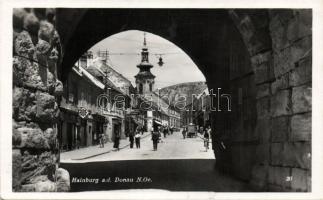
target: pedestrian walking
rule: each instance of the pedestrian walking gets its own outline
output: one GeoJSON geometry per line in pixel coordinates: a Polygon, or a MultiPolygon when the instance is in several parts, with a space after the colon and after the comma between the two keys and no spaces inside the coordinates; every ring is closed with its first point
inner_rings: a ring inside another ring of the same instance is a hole
{"type": "Polygon", "coordinates": [[[164,127],[163,132],[164,138],[166,138],[167,133],[168,135],[167,127],[164,127]]]}
{"type": "Polygon", "coordinates": [[[140,143],[141,135],[138,131],[135,136],[135,138],[136,148],[140,148],[140,143]]]}
{"type": "Polygon", "coordinates": [[[206,149],[207,152],[209,148],[209,144],[210,130],[212,129],[209,128],[205,130],[204,133],[203,138],[204,142],[204,146],[206,149]]]}
{"type": "Polygon", "coordinates": [[[172,135],[174,131],[174,127],[172,126],[170,129],[170,131],[171,135],[172,135]]]}
{"type": "Polygon", "coordinates": [[[183,128],[182,132],[183,138],[184,140],[186,137],[186,128],[183,128]]]}
{"type": "Polygon", "coordinates": [[[93,136],[95,137],[93,137],[94,141],[92,143],[94,144],[92,145],[97,145],[98,141],[97,140],[97,134],[99,133],[95,133],[93,136]]]}
{"type": "Polygon", "coordinates": [[[104,134],[102,134],[102,145],[104,149],[104,145],[106,141],[106,135],[104,134]]]}
{"type": "Polygon", "coordinates": [[[134,133],[132,132],[130,132],[129,137],[130,144],[130,148],[133,148],[134,142],[134,133]]]}
{"type": "Polygon", "coordinates": [[[199,130],[199,134],[202,135],[203,134],[203,130],[204,130],[203,126],[200,126],[199,130]]]}
{"type": "Polygon", "coordinates": [[[210,126],[208,126],[208,133],[210,137],[211,135],[211,133],[212,131],[210,126]]]}
{"type": "Polygon", "coordinates": [[[100,147],[100,148],[104,148],[105,138],[104,134],[100,134],[99,138],[100,137],[99,139],[100,147]]]}
{"type": "Polygon", "coordinates": [[[156,151],[157,151],[157,149],[159,138],[159,132],[157,131],[152,131],[152,136],[153,146],[153,150],[156,151]]]}
{"type": "Polygon", "coordinates": [[[102,148],[101,137],[102,137],[100,133],[98,136],[99,146],[99,148],[102,148]]]}
{"type": "Polygon", "coordinates": [[[144,132],[144,127],[142,125],[141,127],[140,131],[141,129],[141,133],[143,136],[144,132]]]}
{"type": "Polygon", "coordinates": [[[118,130],[115,130],[114,146],[115,149],[116,147],[117,151],[119,151],[120,138],[120,134],[118,130]]]}

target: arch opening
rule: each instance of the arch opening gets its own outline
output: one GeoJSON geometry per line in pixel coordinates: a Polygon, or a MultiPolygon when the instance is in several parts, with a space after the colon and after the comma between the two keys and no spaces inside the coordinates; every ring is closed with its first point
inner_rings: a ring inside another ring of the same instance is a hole
{"type": "MultiPolygon", "coordinates": [[[[198,24],[196,25],[203,27],[205,24],[201,23],[200,19],[212,16],[211,19],[205,19],[207,25],[211,20],[216,25],[207,28],[205,33],[198,32],[189,24],[185,24],[176,14],[171,18],[159,16],[164,23],[170,25],[163,28],[150,21],[141,23],[140,17],[135,16],[134,20],[125,19],[124,23],[121,22],[105,30],[105,28],[95,29],[100,32],[95,34],[95,38],[91,38],[83,52],[99,41],[108,36],[112,37],[116,34],[120,32],[118,27],[123,24],[122,30],[126,32],[131,29],[142,30],[146,30],[157,35],[164,37],[184,51],[193,61],[205,76],[206,82],[209,89],[214,91],[214,97],[224,97],[213,102],[224,104],[224,108],[217,107],[216,112],[211,113],[207,120],[209,125],[217,132],[216,136],[212,135],[215,156],[217,157],[218,165],[223,169],[227,169],[231,172],[233,172],[239,177],[246,180],[250,179],[250,173],[254,161],[250,158],[251,152],[245,152],[245,155],[237,155],[232,153],[249,142],[246,138],[245,133],[254,129],[256,116],[255,97],[251,95],[255,88],[249,89],[248,86],[254,85],[254,74],[251,65],[249,52],[244,43],[240,33],[227,13],[222,10],[215,14],[208,13],[204,15],[200,16],[192,11],[187,12],[200,18],[198,24]],[[239,132],[240,136],[233,135],[241,124],[241,115],[249,108],[249,113],[250,119],[244,121],[244,130],[239,132]],[[221,92],[229,94],[232,99],[232,108],[227,104],[229,102],[225,96],[221,96],[221,92]],[[246,166],[246,162],[249,169],[247,174],[238,169],[246,166]],[[174,27],[175,35],[167,28],[174,27]],[[239,138],[243,140],[233,143],[234,138],[239,138]],[[248,108],[241,105],[248,101],[248,108]],[[248,93],[248,98],[240,96],[248,93]],[[241,104],[237,104],[237,100],[244,102],[241,104]],[[232,111],[233,112],[225,112],[226,108],[232,111]],[[241,163],[242,158],[246,160],[245,163],[241,163]]],[[[96,14],[89,10],[82,19],[86,25],[91,25],[90,21],[96,14]]],[[[84,34],[82,28],[86,27],[79,24],[76,29],[76,34],[80,33],[84,34]]],[[[139,93],[144,92],[144,86],[139,83],[139,93]]],[[[74,61],[79,57],[80,53],[78,56],[74,56],[74,61]]],[[[148,91],[150,86],[148,83],[147,87],[148,91]]],[[[68,47],[73,45],[66,44],[68,47]]]]}
{"type": "MultiPolygon", "coordinates": [[[[187,99],[186,102],[180,102],[186,106],[193,105],[193,95],[197,96],[204,92],[204,99],[208,95],[208,91],[204,76],[193,62],[182,50],[172,43],[156,35],[146,32],[134,30],[130,31],[125,31],[111,36],[97,43],[87,50],[74,65],[73,70],[85,70],[100,81],[105,85],[105,89],[102,88],[102,92],[109,96],[112,108],[116,102],[114,98],[118,95],[128,95],[123,100],[129,98],[130,103],[126,105],[125,110],[138,109],[143,112],[141,118],[147,118],[149,114],[145,109],[152,109],[153,115],[151,120],[144,119],[141,124],[127,124],[126,115],[123,116],[124,121],[121,120],[121,127],[118,129],[124,137],[128,137],[135,132],[136,128],[143,126],[144,130],[148,131],[152,128],[164,128],[167,126],[179,130],[183,125],[180,118],[183,111],[181,107],[177,107],[177,103],[178,99],[183,97],[187,99]],[[160,56],[164,57],[165,62],[164,66],[157,66],[160,56]],[[194,90],[187,92],[182,92],[192,87],[194,90]],[[185,88],[180,91],[173,88],[180,87],[185,88]],[[142,100],[147,100],[149,105],[143,104],[142,100]],[[186,76],[177,76],[182,73],[186,76]],[[160,122],[162,126],[155,125],[160,122]],[[107,87],[112,92],[107,92],[107,87]],[[121,129],[122,125],[126,128],[121,129]]],[[[115,130],[112,124],[112,129],[106,129],[106,136],[110,142],[115,140],[115,130]]],[[[113,117],[105,113],[100,113],[108,118],[106,126],[113,123],[113,117]]],[[[195,124],[201,126],[207,126],[202,117],[198,120],[194,120],[195,124]]],[[[68,157],[69,153],[65,152],[62,157],[63,163],[68,157]]],[[[99,135],[91,139],[93,140],[99,138],[99,135]]],[[[183,158],[189,158],[188,155],[183,155],[183,158]]],[[[211,153],[208,157],[215,158],[211,153]]],[[[70,74],[67,80],[71,81],[70,74]]],[[[93,141],[89,144],[94,144],[97,142],[93,141]]],[[[168,158],[173,158],[169,154],[168,158]]],[[[176,158],[181,158],[179,154],[176,158]]],[[[138,122],[138,116],[135,117],[138,122]]],[[[100,159],[96,158],[93,161],[100,159]]]]}
{"type": "MultiPolygon", "coordinates": [[[[196,32],[196,28],[184,23],[178,18],[174,17],[170,19],[166,17],[161,17],[163,21],[171,27],[175,27],[176,36],[165,27],[164,29],[151,22],[143,23],[139,23],[139,17],[131,21],[126,20],[123,27],[123,31],[132,29],[147,30],[152,33],[159,35],[167,39],[182,49],[190,57],[205,76],[208,88],[219,93],[214,94],[215,97],[223,97],[216,101],[226,106],[226,109],[233,112],[225,112],[225,109],[217,108],[217,112],[211,113],[206,122],[218,133],[212,136],[215,156],[217,159],[217,165],[222,169],[226,169],[242,179],[249,180],[251,175],[250,172],[253,165],[254,161],[251,157],[251,152],[246,150],[243,155],[232,154],[239,148],[245,148],[245,144],[250,142],[246,135],[247,132],[254,130],[255,126],[256,111],[255,104],[255,96],[253,96],[254,88],[254,73],[251,66],[250,53],[244,43],[243,38],[226,11],[221,11],[216,14],[211,14],[209,13],[198,17],[207,17],[209,14],[213,17],[212,19],[216,26],[208,27],[206,33],[196,32]],[[244,121],[244,130],[239,132],[240,136],[233,135],[241,124],[242,118],[242,113],[249,109],[250,119],[244,121]],[[227,93],[232,99],[232,107],[228,105],[228,99],[219,92],[227,93]],[[237,104],[237,100],[244,103],[248,101],[248,107],[237,104]],[[249,168],[248,172],[242,171],[241,168],[246,166],[249,168]],[[240,138],[241,141],[236,142],[235,138],[240,138]],[[240,95],[248,94],[247,98],[240,95]],[[253,87],[252,89],[248,89],[249,85],[253,87]],[[240,162],[245,158],[245,163],[240,162]]],[[[117,30],[121,23],[114,27],[110,27],[108,31],[100,29],[100,33],[96,33],[97,38],[92,40],[86,47],[88,49],[95,43],[107,36],[112,36],[116,34],[113,30],[117,30]]],[[[84,33],[81,29],[79,24],[76,30],[84,33]]],[[[89,13],[87,17],[82,17],[86,20],[93,14],[89,13]]],[[[199,21],[198,25],[202,27],[205,25],[199,21]]],[[[211,19],[205,19],[206,23],[210,23],[211,19]]],[[[137,85],[141,90],[141,84],[137,85]]],[[[90,24],[88,21],[84,24],[90,24]]]]}
{"type": "MultiPolygon", "coordinates": [[[[100,133],[109,130],[116,130],[111,140],[115,141],[124,130],[119,117],[125,113],[116,108],[122,107],[130,108],[138,104],[139,99],[117,95],[119,93],[131,94],[131,87],[104,87],[116,84],[117,80],[108,80],[109,71],[97,71],[98,78],[94,79],[96,72],[84,69],[92,55],[83,53],[92,46],[106,37],[129,30],[143,30],[160,36],[175,44],[189,56],[204,75],[206,80],[211,103],[215,103],[214,110],[208,117],[203,117],[204,123],[211,126],[212,149],[216,158],[216,167],[222,171],[246,181],[261,191],[310,191],[310,183],[304,180],[310,179],[311,141],[311,10],[282,10],[246,9],[242,10],[210,9],[199,10],[195,9],[56,9],[56,13],[49,9],[17,9],[14,13],[14,22],[21,22],[24,17],[32,18],[30,24],[41,20],[39,34],[35,34],[35,26],[22,28],[20,23],[14,24],[14,97],[14,134],[20,134],[19,126],[35,129],[32,133],[45,133],[46,137],[61,128],[59,119],[69,124],[64,128],[71,133],[66,141],[75,141],[75,144],[95,145],[95,141],[102,141],[100,133]],[[106,99],[107,104],[104,111],[114,115],[114,119],[107,121],[86,103],[105,102],[106,99]],[[79,85],[69,81],[73,73],[74,79],[85,78],[79,85]],[[49,27],[53,32],[53,39],[48,40],[45,31],[49,27]],[[50,47],[50,54],[42,51],[39,47],[44,45],[50,47]],[[35,69],[35,75],[24,73],[24,69],[35,69]],[[276,174],[286,176],[286,183],[276,178],[276,174]],[[35,109],[22,110],[18,105],[27,105],[35,109]],[[103,99],[98,101],[89,94],[96,93],[103,99]],[[26,101],[25,94],[31,98],[38,97],[37,101],[26,101]],[[73,117],[64,116],[63,112],[75,113],[73,117]],[[70,107],[64,110],[61,105],[71,103],[70,107]],[[77,104],[85,105],[82,109],[75,108],[77,104]],[[60,104],[61,115],[58,111],[56,103],[60,104]],[[46,66],[49,70],[45,70],[40,66],[46,66]],[[79,136],[87,139],[79,141],[79,136]],[[80,65],[74,65],[78,59],[80,65]],[[56,71],[63,85],[57,78],[56,71]],[[92,133],[85,136],[84,132],[92,133]],[[103,89],[104,95],[99,95],[103,89]],[[87,88],[82,92],[81,87],[87,88]]],[[[150,91],[150,84],[154,84],[155,76],[148,69],[152,68],[148,61],[146,49],[142,48],[142,59],[139,66],[138,78],[145,76],[144,80],[136,82],[142,85],[142,92],[150,91]]],[[[223,174],[210,168],[211,164],[189,160],[173,162],[175,170],[177,165],[196,167],[197,174],[208,172],[207,177],[216,179],[223,174]]],[[[154,121],[144,120],[156,116],[148,110],[143,121],[144,126],[154,128],[154,121]]],[[[174,119],[168,120],[160,109],[158,119],[162,125],[164,121],[175,124],[174,119]]],[[[134,109],[129,112],[131,122],[138,123],[138,119],[131,117],[140,114],[140,109],[134,109]]],[[[149,163],[138,162],[133,166],[166,166],[159,162],[149,163]]],[[[204,190],[211,187],[215,191],[225,191],[216,185],[209,186],[207,182],[199,189],[204,190]]],[[[30,154],[41,155],[45,150],[31,147],[30,154]]],[[[82,165],[84,170],[97,165],[89,163],[82,165]]],[[[27,157],[31,155],[15,151],[15,155],[27,157]]],[[[60,163],[71,170],[74,164],[60,163]]],[[[204,107],[202,102],[198,110],[202,116],[204,107]]],[[[157,107],[153,104],[144,103],[145,108],[157,107]]],[[[43,148],[56,150],[56,146],[51,145],[43,148]]],[[[17,144],[12,148],[27,150],[17,144]]],[[[168,117],[177,113],[169,109],[168,117]]],[[[111,170],[121,166],[118,162],[111,170]]],[[[203,95],[197,95],[194,99],[199,99],[203,95]]],[[[199,117],[196,123],[203,123],[199,117]]],[[[98,60],[100,65],[104,60],[98,60]]],[[[73,144],[66,147],[73,148],[73,144]]]]}

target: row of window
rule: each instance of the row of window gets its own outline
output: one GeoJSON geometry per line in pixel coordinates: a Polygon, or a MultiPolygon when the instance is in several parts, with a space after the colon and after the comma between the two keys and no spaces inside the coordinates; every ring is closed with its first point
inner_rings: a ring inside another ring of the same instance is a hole
{"type": "MultiPolygon", "coordinates": [[[[84,107],[89,106],[95,106],[96,102],[96,96],[99,94],[93,94],[93,88],[85,88],[79,87],[75,82],[71,84],[70,83],[69,87],[71,88],[67,88],[66,93],[67,91],[67,96],[66,100],[70,103],[76,106],[80,106],[84,107]],[[79,93],[80,91],[80,95],[79,93]]],[[[68,83],[67,85],[66,83],[67,87],[68,87],[68,83]]]]}

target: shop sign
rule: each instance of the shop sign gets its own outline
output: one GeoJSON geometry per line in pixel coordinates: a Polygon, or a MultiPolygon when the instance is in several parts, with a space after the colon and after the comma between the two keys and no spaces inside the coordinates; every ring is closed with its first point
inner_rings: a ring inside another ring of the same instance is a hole
{"type": "Polygon", "coordinates": [[[83,107],[80,107],[78,111],[80,117],[84,119],[85,118],[87,117],[89,113],[88,110],[83,107]]]}

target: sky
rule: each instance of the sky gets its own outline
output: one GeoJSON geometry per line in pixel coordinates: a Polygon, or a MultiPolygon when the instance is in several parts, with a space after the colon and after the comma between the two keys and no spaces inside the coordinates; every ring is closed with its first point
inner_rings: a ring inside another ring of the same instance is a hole
{"type": "MultiPolygon", "coordinates": [[[[187,54],[178,47],[169,41],[159,36],[146,32],[146,38],[149,55],[149,62],[155,66],[150,71],[156,76],[155,81],[155,89],[161,88],[172,85],[185,82],[205,81],[205,77],[187,54]],[[164,65],[161,67],[157,64],[159,60],[159,56],[153,54],[162,54],[164,65]]],[[[89,49],[95,54],[100,50],[108,50],[111,55],[109,57],[114,69],[130,80],[135,87],[135,80],[134,76],[139,72],[139,68],[137,68],[137,64],[139,64],[141,60],[141,56],[132,54],[140,53],[143,45],[144,32],[140,31],[132,30],[119,33],[106,38],[89,49]],[[115,53],[130,53],[133,55],[112,55],[115,53]]]]}

